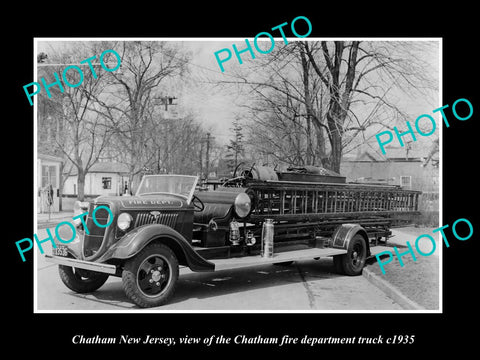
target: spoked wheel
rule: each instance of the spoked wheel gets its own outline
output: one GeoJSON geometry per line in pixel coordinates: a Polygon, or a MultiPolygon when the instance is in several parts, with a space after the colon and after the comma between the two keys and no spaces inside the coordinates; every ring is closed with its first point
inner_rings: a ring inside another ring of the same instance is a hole
{"type": "Polygon", "coordinates": [[[347,254],[334,256],[333,258],[336,271],[340,273],[352,276],[361,274],[365,263],[367,251],[365,240],[362,235],[356,234],[350,242],[349,247],[347,254]]]}
{"type": "Polygon", "coordinates": [[[159,306],[167,302],[173,293],[179,273],[178,261],[175,255],[170,248],[162,244],[155,243],[147,246],[134,257],[126,262],[122,276],[124,290],[128,298],[141,307],[148,307],[159,306]]]}
{"type": "Polygon", "coordinates": [[[110,275],[102,273],[72,267],[63,265],[59,265],[59,274],[62,281],[68,288],[78,293],[85,293],[92,292],[96,290],[102,286],[107,280],[110,275]]]}

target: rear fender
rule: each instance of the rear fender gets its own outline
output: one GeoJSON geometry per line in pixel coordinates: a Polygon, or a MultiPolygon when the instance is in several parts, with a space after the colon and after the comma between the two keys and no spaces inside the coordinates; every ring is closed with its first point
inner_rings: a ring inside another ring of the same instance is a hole
{"type": "Polygon", "coordinates": [[[350,224],[346,223],[348,224],[343,224],[337,228],[334,232],[332,236],[332,248],[339,248],[343,249],[348,250],[350,242],[356,234],[360,234],[364,237],[367,248],[367,256],[371,255],[370,254],[368,235],[366,231],[363,227],[358,224],[350,224]]]}
{"type": "Polygon", "coordinates": [[[150,224],[136,228],[128,233],[112,246],[96,261],[101,262],[105,262],[112,259],[128,259],[134,256],[150,243],[156,241],[163,243],[170,247],[174,252],[179,260],[180,264],[186,265],[193,271],[214,271],[214,265],[202,257],[195,251],[187,240],[179,233],[170,227],[160,224],[150,224]]]}

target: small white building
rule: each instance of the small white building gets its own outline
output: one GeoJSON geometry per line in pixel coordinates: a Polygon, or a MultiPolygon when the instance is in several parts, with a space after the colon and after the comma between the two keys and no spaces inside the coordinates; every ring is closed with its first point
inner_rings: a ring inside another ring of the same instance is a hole
{"type": "Polygon", "coordinates": [[[59,212],[59,197],[60,175],[60,170],[63,159],[59,157],[37,153],[37,213],[59,212]]]}
{"type": "MultiPolygon", "coordinates": [[[[108,195],[115,196],[124,194],[126,188],[129,188],[128,179],[128,169],[126,165],[113,162],[98,162],[91,167],[85,177],[85,184],[84,191],[85,197],[96,197],[102,195],[108,195]]],[[[76,197],[78,193],[77,173],[75,168],[72,173],[67,178],[64,185],[63,194],[66,197],[76,197]]]]}

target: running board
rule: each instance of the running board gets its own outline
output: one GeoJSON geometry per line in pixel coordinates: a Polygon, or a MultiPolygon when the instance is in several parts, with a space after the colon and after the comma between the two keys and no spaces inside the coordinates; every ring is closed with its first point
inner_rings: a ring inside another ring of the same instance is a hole
{"type": "Polygon", "coordinates": [[[310,248],[299,250],[282,252],[280,253],[275,253],[272,258],[264,258],[259,255],[255,256],[247,256],[235,258],[221,259],[209,259],[209,261],[215,265],[215,271],[235,269],[240,268],[261,265],[285,262],[290,261],[302,260],[346,254],[348,252],[344,249],[324,248],[310,248]]]}
{"type": "MultiPolygon", "coordinates": [[[[247,256],[235,258],[221,259],[209,259],[209,261],[215,265],[215,271],[227,270],[253,266],[301,260],[305,260],[324,257],[346,254],[348,252],[344,249],[326,248],[310,248],[299,250],[283,252],[274,254],[273,258],[265,258],[258,255],[256,256],[247,256]]],[[[384,251],[391,251],[392,247],[386,246],[371,246],[370,251],[372,257],[384,251]]]]}

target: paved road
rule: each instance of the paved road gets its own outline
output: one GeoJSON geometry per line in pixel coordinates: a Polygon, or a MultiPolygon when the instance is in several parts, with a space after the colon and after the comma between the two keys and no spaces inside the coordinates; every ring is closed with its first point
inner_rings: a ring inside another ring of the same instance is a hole
{"type": "MultiPolygon", "coordinates": [[[[158,310],[261,310],[401,310],[402,308],[362,276],[352,277],[337,275],[333,270],[333,262],[331,258],[300,261],[288,267],[271,265],[262,265],[254,267],[208,273],[194,273],[185,268],[181,270],[175,293],[169,304],[153,309],[158,310]]],[[[58,274],[57,265],[46,262],[37,250],[37,310],[92,310],[109,311],[139,309],[124,296],[120,278],[112,277],[98,290],[89,294],[78,294],[71,291],[63,285],[58,274]]],[[[37,233],[40,239],[46,238],[46,229],[39,229],[37,233]]],[[[51,253],[45,245],[45,253],[51,253]]]]}

